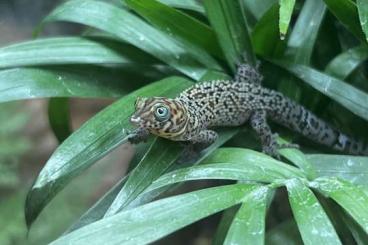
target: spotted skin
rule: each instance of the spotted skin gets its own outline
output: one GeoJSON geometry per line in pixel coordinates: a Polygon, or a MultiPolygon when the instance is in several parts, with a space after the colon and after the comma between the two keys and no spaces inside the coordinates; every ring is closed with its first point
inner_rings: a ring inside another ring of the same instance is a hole
{"type": "Polygon", "coordinates": [[[249,121],[251,126],[259,136],[264,152],[274,157],[278,157],[277,149],[296,145],[279,145],[267,122],[267,118],[291,129],[318,143],[325,145],[342,152],[357,155],[368,155],[368,146],[341,133],[317,117],[311,112],[278,92],[261,86],[262,77],[257,70],[247,65],[240,65],[234,80],[217,80],[200,83],[193,86],[184,91],[177,97],[173,99],[161,97],[143,98],[138,98],[136,104],[136,110],[131,118],[131,122],[138,126],[138,133],[131,137],[130,141],[136,143],[143,140],[151,133],[171,140],[188,142],[194,145],[201,145],[202,149],[213,143],[217,138],[217,133],[211,129],[220,126],[239,126],[249,121]],[[165,120],[157,120],[157,108],[161,106],[168,109],[168,114],[165,120]]]}

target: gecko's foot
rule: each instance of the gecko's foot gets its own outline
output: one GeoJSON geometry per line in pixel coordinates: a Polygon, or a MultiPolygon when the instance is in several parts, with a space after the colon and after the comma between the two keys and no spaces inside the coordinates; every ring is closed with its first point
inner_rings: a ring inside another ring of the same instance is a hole
{"type": "Polygon", "coordinates": [[[132,144],[137,144],[141,142],[146,142],[147,138],[148,140],[149,132],[145,129],[143,128],[139,128],[130,132],[127,132],[128,134],[129,135],[127,140],[132,144]]]}
{"type": "Polygon", "coordinates": [[[281,158],[281,156],[278,151],[278,146],[276,145],[271,145],[269,146],[263,146],[262,148],[262,152],[278,160],[282,159],[281,158]]]}
{"type": "Polygon", "coordinates": [[[276,144],[277,143],[268,146],[264,146],[262,150],[264,153],[278,160],[282,159],[281,158],[281,156],[278,151],[279,149],[292,148],[299,149],[299,145],[297,144],[276,144]]]}
{"type": "Polygon", "coordinates": [[[300,148],[298,144],[289,143],[287,144],[282,144],[278,146],[278,149],[282,149],[289,148],[299,149],[300,148]]]}
{"type": "Polygon", "coordinates": [[[177,161],[180,164],[190,163],[194,162],[199,158],[200,154],[200,150],[195,147],[195,146],[191,144],[187,144],[183,143],[184,149],[180,155],[177,161]]]}

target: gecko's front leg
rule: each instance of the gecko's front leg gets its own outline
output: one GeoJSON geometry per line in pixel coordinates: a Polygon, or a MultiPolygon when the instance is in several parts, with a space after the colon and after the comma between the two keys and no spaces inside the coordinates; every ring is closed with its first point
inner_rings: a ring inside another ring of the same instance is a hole
{"type": "Polygon", "coordinates": [[[128,141],[132,144],[137,144],[141,142],[145,142],[148,138],[150,134],[148,130],[146,128],[140,127],[138,128],[129,134],[128,141]]]}
{"type": "Polygon", "coordinates": [[[200,152],[208,147],[215,142],[218,137],[218,135],[215,131],[209,130],[203,130],[191,138],[188,142],[185,143],[185,148],[179,161],[180,162],[186,162],[196,160],[199,156],[200,152]]]}

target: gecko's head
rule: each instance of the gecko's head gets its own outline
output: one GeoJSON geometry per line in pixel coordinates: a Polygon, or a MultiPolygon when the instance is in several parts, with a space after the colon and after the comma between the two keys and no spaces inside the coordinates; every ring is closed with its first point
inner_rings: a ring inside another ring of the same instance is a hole
{"type": "Polygon", "coordinates": [[[161,137],[167,138],[171,139],[176,138],[181,135],[185,131],[187,124],[188,120],[186,110],[182,103],[178,100],[161,97],[157,97],[145,98],[138,97],[135,103],[135,111],[129,120],[136,126],[145,128],[152,133],[161,137]]]}

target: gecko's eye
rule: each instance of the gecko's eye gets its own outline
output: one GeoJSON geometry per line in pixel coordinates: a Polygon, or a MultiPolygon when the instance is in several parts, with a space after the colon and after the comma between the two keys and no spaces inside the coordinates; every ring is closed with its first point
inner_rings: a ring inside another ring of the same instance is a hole
{"type": "Polygon", "coordinates": [[[160,104],[155,107],[154,114],[156,119],[161,122],[167,121],[170,117],[169,109],[166,105],[160,104]]]}

